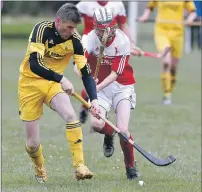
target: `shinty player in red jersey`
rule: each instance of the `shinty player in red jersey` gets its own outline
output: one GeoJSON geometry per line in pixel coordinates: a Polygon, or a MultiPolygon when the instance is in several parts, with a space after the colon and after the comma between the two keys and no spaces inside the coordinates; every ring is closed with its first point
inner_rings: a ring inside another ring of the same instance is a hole
{"type": "MultiPolygon", "coordinates": [[[[104,53],[98,76],[97,93],[101,113],[107,117],[111,108],[113,108],[116,114],[116,126],[131,139],[133,139],[128,129],[131,109],[134,109],[136,104],[136,97],[134,85],[135,83],[135,79],[133,75],[133,70],[128,62],[130,57],[130,42],[128,37],[120,30],[116,26],[116,21],[110,8],[101,8],[95,10],[94,19],[93,23],[95,28],[85,37],[87,41],[83,42],[83,45],[86,50],[86,55],[93,74],[95,71],[97,59],[101,42],[104,32],[108,27],[109,33],[106,45],[104,49],[104,53]]],[[[108,157],[112,156],[114,151],[114,138],[115,132],[110,126],[101,119],[91,116],[90,117],[90,122],[91,126],[94,131],[105,135],[103,147],[105,157],[108,157]]],[[[120,137],[120,144],[123,152],[127,178],[130,179],[136,179],[139,175],[137,171],[134,155],[134,149],[132,145],[120,137]]]]}
{"type": "MultiPolygon", "coordinates": [[[[93,30],[93,17],[95,9],[98,9],[103,7],[112,9],[113,14],[116,21],[120,30],[121,30],[127,35],[129,39],[131,44],[130,48],[131,54],[135,55],[136,56],[140,56],[140,52],[138,48],[135,45],[135,44],[132,39],[127,22],[126,11],[123,2],[119,1],[120,2],[102,1],[95,1],[89,2],[81,1],[76,5],[83,18],[84,24],[84,30],[82,38],[82,40],[85,44],[87,34],[92,30],[93,30]]],[[[88,110],[83,104],[80,113],[80,121],[81,123],[85,123],[87,119],[88,114],[88,110]]],[[[86,92],[84,88],[81,93],[82,97],[87,101],[88,101],[88,97],[86,92]]],[[[91,59],[91,55],[90,54],[89,59],[91,59]]]]}

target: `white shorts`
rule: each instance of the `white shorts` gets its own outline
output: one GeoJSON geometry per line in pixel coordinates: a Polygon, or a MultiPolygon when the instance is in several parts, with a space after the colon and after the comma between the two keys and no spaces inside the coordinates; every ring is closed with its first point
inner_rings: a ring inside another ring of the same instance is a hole
{"type": "Polygon", "coordinates": [[[97,93],[98,98],[98,102],[100,106],[104,108],[107,112],[109,112],[111,107],[116,111],[116,108],[117,106],[120,101],[125,99],[130,101],[131,103],[131,109],[134,109],[136,105],[136,96],[135,91],[134,84],[130,85],[124,85],[120,84],[116,81],[105,87],[105,88],[97,93]]]}

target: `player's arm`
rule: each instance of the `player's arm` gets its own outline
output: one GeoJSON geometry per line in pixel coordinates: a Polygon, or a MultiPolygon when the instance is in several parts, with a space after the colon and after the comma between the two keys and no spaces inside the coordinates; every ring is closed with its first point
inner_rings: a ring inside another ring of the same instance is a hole
{"type": "Polygon", "coordinates": [[[87,65],[87,60],[84,54],[84,49],[81,42],[80,38],[76,35],[75,34],[72,40],[74,49],[74,61],[77,66],[77,67],[80,71],[82,78],[83,83],[87,93],[91,101],[97,99],[97,95],[96,86],[93,76],[91,74],[90,68],[88,64],[87,65]]]}
{"type": "Polygon", "coordinates": [[[52,70],[45,66],[43,59],[45,50],[45,43],[48,38],[49,33],[46,24],[42,22],[42,23],[37,24],[34,28],[30,36],[29,44],[30,58],[29,57],[30,67],[31,71],[41,77],[50,81],[60,82],[63,76],[53,71],[52,70]]]}
{"type": "Polygon", "coordinates": [[[157,7],[157,3],[159,2],[155,1],[151,0],[153,1],[150,1],[148,2],[144,11],[143,15],[138,18],[138,21],[142,22],[146,22],[149,18],[152,11],[157,7]]]}
{"type": "Polygon", "coordinates": [[[107,76],[101,83],[97,85],[97,92],[101,91],[103,89],[115,81],[116,81],[116,80],[118,76],[118,75],[115,71],[111,71],[110,75],[107,76]]]}
{"type": "Polygon", "coordinates": [[[185,22],[186,25],[191,25],[193,23],[197,16],[196,13],[196,9],[194,4],[193,1],[187,1],[183,2],[185,3],[185,8],[189,13],[189,14],[185,22]]]}
{"type": "Polygon", "coordinates": [[[111,68],[112,70],[110,74],[110,75],[107,76],[101,83],[97,85],[97,91],[99,91],[103,89],[115,81],[116,81],[117,77],[123,73],[124,71],[125,66],[128,61],[130,56],[128,55],[118,55],[120,56],[116,56],[113,61],[111,68]]]}
{"type": "Polygon", "coordinates": [[[131,43],[132,41],[132,37],[130,32],[129,29],[127,22],[126,12],[123,2],[119,2],[120,6],[119,7],[119,12],[117,18],[117,23],[119,27],[128,37],[131,43]]]}
{"type": "Polygon", "coordinates": [[[131,53],[135,55],[140,55],[139,50],[140,52],[140,48],[138,48],[135,44],[135,42],[134,42],[130,31],[129,28],[127,21],[126,12],[123,2],[119,2],[120,4],[119,9],[119,13],[117,17],[117,22],[120,29],[121,30],[126,34],[129,39],[131,43],[131,53]]]}

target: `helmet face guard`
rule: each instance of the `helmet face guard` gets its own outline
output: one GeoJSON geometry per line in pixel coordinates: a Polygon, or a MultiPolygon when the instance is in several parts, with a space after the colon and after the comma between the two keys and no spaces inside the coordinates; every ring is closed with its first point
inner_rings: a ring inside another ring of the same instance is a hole
{"type": "Polygon", "coordinates": [[[108,36],[107,40],[114,36],[116,29],[116,21],[111,10],[112,9],[106,8],[100,8],[95,11],[93,21],[94,29],[100,41],[102,42],[102,40],[105,33],[106,36],[106,32],[108,36]]]}

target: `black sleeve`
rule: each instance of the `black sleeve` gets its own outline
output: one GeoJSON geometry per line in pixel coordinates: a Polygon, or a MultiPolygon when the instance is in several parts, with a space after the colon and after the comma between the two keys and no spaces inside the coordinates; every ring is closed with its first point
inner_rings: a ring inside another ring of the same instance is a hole
{"type": "Polygon", "coordinates": [[[97,94],[96,85],[94,80],[90,72],[90,70],[88,66],[89,65],[85,65],[81,70],[82,78],[83,83],[87,93],[91,101],[95,99],[97,99],[97,94]]]}
{"type": "MultiPolygon", "coordinates": [[[[80,69],[82,77],[82,80],[87,93],[91,101],[95,99],[97,99],[97,94],[96,85],[94,80],[91,74],[91,72],[90,68],[88,64],[87,64],[81,69],[80,69]]],[[[84,56],[84,49],[82,44],[81,41],[80,37],[75,33],[72,40],[74,48],[74,53],[75,55],[79,55],[84,56]]]]}
{"type": "Polygon", "coordinates": [[[30,67],[31,71],[41,77],[50,81],[54,81],[59,83],[61,80],[63,76],[64,75],[61,75],[55,72],[48,68],[43,64],[41,55],[35,52],[33,53],[32,54],[31,52],[29,61],[30,63],[30,67]]]}

